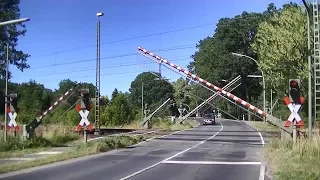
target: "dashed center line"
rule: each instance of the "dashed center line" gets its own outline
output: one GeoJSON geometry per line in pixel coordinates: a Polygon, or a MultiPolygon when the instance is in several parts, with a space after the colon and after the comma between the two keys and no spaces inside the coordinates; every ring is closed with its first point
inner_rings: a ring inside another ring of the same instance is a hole
{"type": "Polygon", "coordinates": [[[215,136],[223,130],[223,126],[220,122],[219,124],[221,125],[221,129],[213,135],[210,137],[200,142],[195,145],[180,152],[174,155],[159,162],[143,169],[134,173],[131,174],[125,177],[120,179],[121,180],[125,180],[133,177],[141,173],[146,171],[159,165],[166,161],[167,161],[176,157],[190,150],[195,148],[209,140],[213,139],[215,136]]]}

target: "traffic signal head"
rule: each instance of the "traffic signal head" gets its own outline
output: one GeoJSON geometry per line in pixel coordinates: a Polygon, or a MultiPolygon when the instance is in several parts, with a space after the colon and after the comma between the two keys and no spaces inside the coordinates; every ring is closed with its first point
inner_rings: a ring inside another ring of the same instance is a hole
{"type": "Polygon", "coordinates": [[[296,104],[300,104],[300,95],[301,97],[300,88],[301,84],[300,83],[300,79],[289,79],[289,97],[291,102],[296,104]]]}
{"type": "Polygon", "coordinates": [[[17,103],[17,94],[10,94],[9,97],[10,106],[9,104],[10,112],[18,112],[19,108],[18,110],[17,103]]]}
{"type": "Polygon", "coordinates": [[[89,89],[81,89],[80,93],[81,103],[81,109],[85,109],[90,110],[90,108],[91,108],[89,103],[90,99],[89,94],[89,89]]]}

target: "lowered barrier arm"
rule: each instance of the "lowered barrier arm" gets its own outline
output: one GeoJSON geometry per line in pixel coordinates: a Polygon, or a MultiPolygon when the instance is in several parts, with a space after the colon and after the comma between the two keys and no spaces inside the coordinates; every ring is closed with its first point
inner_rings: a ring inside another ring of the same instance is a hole
{"type": "Polygon", "coordinates": [[[266,117],[267,122],[268,122],[276,126],[277,126],[286,132],[290,134],[292,133],[287,129],[283,127],[282,122],[281,120],[277,118],[270,115],[247,102],[236,96],[224,90],[205,80],[178,66],[147,50],[142,48],[143,47],[138,47],[138,51],[139,53],[143,53],[152,57],[156,59],[161,62],[163,62],[168,65],[176,69],[180,72],[183,73],[189,77],[193,79],[199,83],[204,85],[216,91],[218,91],[228,98],[244,106],[248,109],[253,111],[264,117],[266,117]]]}

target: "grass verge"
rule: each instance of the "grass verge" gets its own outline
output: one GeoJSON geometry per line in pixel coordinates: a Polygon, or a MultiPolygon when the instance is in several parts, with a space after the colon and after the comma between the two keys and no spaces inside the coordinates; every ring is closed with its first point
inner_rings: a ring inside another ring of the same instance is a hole
{"type": "Polygon", "coordinates": [[[301,139],[293,146],[292,142],[288,141],[282,141],[275,139],[268,144],[265,149],[265,159],[267,160],[269,168],[271,168],[272,173],[275,180],[316,180],[320,179],[320,135],[319,131],[315,134],[314,134],[312,139],[301,139]]]}
{"type": "Polygon", "coordinates": [[[259,131],[278,131],[280,130],[276,127],[267,123],[259,121],[245,121],[246,124],[252,127],[253,127],[259,131]]]}
{"type": "Polygon", "coordinates": [[[79,139],[80,137],[79,135],[73,134],[67,134],[63,135],[55,134],[50,137],[49,136],[45,137],[35,137],[27,140],[23,140],[18,137],[8,136],[7,142],[1,141],[0,142],[0,158],[20,157],[26,154],[34,153],[38,152],[43,151],[51,147],[64,146],[68,143],[79,139]]]}
{"type": "Polygon", "coordinates": [[[110,137],[97,141],[92,142],[92,141],[85,144],[81,144],[75,147],[71,150],[58,155],[56,155],[46,158],[38,159],[30,161],[24,161],[20,163],[5,165],[0,166],[0,173],[3,173],[29,168],[52,163],[65,160],[84,156],[106,152],[113,149],[123,148],[129,146],[133,145],[142,141],[146,140],[146,136],[140,136],[142,135],[138,136],[118,136],[110,137]]]}
{"type": "Polygon", "coordinates": [[[175,131],[178,130],[183,130],[195,127],[197,127],[200,123],[195,120],[185,120],[183,124],[173,123],[168,119],[160,118],[156,118],[152,120],[151,124],[152,128],[156,129],[165,130],[175,131]]]}

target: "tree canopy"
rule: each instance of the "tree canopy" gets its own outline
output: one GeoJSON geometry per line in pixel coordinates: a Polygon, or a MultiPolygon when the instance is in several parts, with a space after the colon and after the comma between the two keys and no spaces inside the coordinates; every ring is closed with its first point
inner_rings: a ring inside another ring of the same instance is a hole
{"type": "Polygon", "coordinates": [[[166,80],[160,79],[152,73],[146,72],[142,72],[144,73],[139,74],[131,84],[129,91],[130,91],[132,99],[132,102],[137,106],[141,105],[142,93],[142,86],[143,84],[144,102],[144,103],[151,104],[161,101],[163,101],[169,98],[173,98],[174,90],[172,85],[168,82],[166,80]]]}
{"type": "Polygon", "coordinates": [[[300,78],[305,86],[307,81],[307,57],[308,53],[307,46],[307,19],[305,18],[305,14],[299,6],[290,6],[284,8],[281,12],[273,16],[259,25],[256,40],[252,45],[260,60],[260,65],[265,74],[267,86],[277,91],[282,95],[287,91],[288,86],[287,86],[289,78],[300,78]]]}
{"type": "MultiPolygon", "coordinates": [[[[17,49],[18,41],[18,37],[25,35],[26,31],[26,25],[21,23],[13,24],[4,26],[0,26],[0,61],[2,61],[0,67],[0,74],[2,77],[5,76],[5,71],[6,65],[3,60],[6,60],[6,52],[7,44],[9,47],[9,56],[10,64],[15,65],[18,69],[22,71],[30,66],[27,63],[27,58],[31,56],[22,51],[17,49]]],[[[20,18],[20,7],[19,9],[20,0],[1,0],[0,7],[0,22],[18,19],[20,18]]],[[[9,73],[9,77],[10,75],[12,73],[9,73]]]]}

